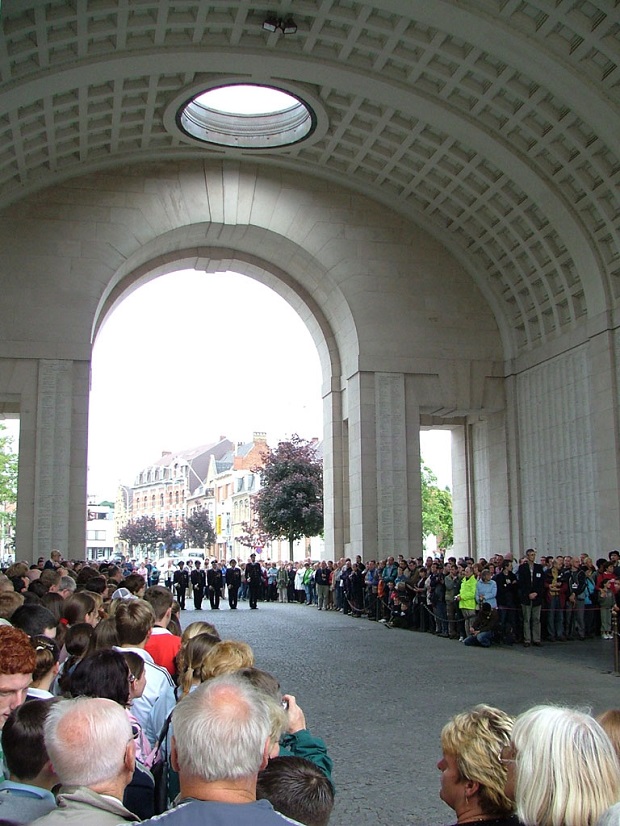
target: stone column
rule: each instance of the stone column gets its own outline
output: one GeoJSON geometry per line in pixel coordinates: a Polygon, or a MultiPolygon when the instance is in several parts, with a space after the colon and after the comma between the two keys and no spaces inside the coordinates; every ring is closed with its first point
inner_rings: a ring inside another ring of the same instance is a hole
{"type": "MultiPolygon", "coordinates": [[[[377,491],[378,555],[382,558],[400,553],[407,555],[409,548],[408,483],[408,442],[407,421],[405,410],[405,381],[403,373],[375,373],[376,434],[377,491]]],[[[419,413],[418,424],[417,440],[417,453],[419,458],[419,413]]]]}
{"type": "Polygon", "coordinates": [[[24,405],[21,413],[20,442],[20,478],[18,495],[17,542],[17,558],[35,559],[40,555],[48,556],[52,548],[58,548],[68,558],[84,558],[85,548],[86,481],[87,459],[87,418],[89,383],[89,363],[43,359],[38,362],[36,385],[24,394],[24,405]]]}
{"type": "Polygon", "coordinates": [[[454,543],[451,554],[458,558],[471,555],[471,545],[470,526],[474,524],[471,515],[471,502],[469,480],[468,425],[454,427],[451,432],[451,451],[453,494],[453,521],[454,543]]]}
{"type": "Polygon", "coordinates": [[[348,425],[349,447],[349,491],[350,541],[345,544],[345,554],[351,556],[361,554],[364,559],[376,558],[378,530],[377,521],[377,477],[375,383],[374,373],[357,373],[348,379],[347,385],[345,419],[348,425]]]}
{"type": "Polygon", "coordinates": [[[413,383],[407,383],[404,373],[357,373],[348,383],[347,391],[351,532],[351,543],[345,548],[349,555],[360,554],[366,559],[381,559],[393,554],[418,555],[422,552],[420,449],[419,439],[420,413],[415,398],[413,383]]]}
{"type": "Polygon", "coordinates": [[[506,402],[506,446],[509,520],[509,547],[514,559],[519,559],[524,548],[522,525],[521,477],[520,466],[520,440],[518,420],[518,407],[516,379],[513,375],[505,378],[506,402]]]}
{"type": "Polygon", "coordinates": [[[595,498],[598,509],[598,522],[600,534],[598,541],[599,556],[605,556],[610,549],[619,547],[620,529],[620,502],[618,494],[620,487],[620,445],[618,411],[619,398],[618,389],[619,375],[617,346],[620,342],[620,334],[604,331],[590,339],[588,350],[590,395],[589,400],[589,409],[594,457],[594,476],[595,498]]]}
{"type": "Polygon", "coordinates": [[[329,560],[336,560],[342,557],[344,553],[345,514],[344,479],[346,440],[343,433],[342,394],[339,390],[331,390],[323,399],[324,427],[323,448],[324,528],[324,559],[329,560]]]}

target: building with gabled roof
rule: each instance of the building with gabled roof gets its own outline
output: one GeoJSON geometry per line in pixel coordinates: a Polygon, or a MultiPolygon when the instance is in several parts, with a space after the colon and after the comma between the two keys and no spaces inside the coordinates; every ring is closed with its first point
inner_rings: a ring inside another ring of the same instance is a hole
{"type": "Polygon", "coordinates": [[[136,477],[132,491],[132,518],[136,519],[143,516],[153,516],[162,527],[170,521],[176,530],[180,530],[186,511],[186,503],[203,485],[209,469],[211,461],[222,461],[234,448],[234,443],[225,437],[220,437],[220,441],[176,452],[164,451],[159,459],[142,469],[136,477]]]}

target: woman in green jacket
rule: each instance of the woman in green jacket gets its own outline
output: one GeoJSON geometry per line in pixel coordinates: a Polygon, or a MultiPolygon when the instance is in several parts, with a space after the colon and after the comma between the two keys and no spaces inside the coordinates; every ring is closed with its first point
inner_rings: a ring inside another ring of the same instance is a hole
{"type": "Polygon", "coordinates": [[[466,566],[463,578],[461,582],[459,594],[457,596],[460,610],[464,618],[465,624],[465,633],[467,637],[470,633],[470,625],[474,618],[476,613],[476,602],[475,598],[477,581],[476,577],[473,572],[471,566],[466,566]]]}

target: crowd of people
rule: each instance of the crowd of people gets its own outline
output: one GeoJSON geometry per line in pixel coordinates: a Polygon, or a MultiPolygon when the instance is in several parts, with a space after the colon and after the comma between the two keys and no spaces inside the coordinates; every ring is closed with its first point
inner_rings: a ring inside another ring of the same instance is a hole
{"type": "MultiPolygon", "coordinates": [[[[261,826],[290,822],[326,826],[334,803],[333,766],[325,741],[311,733],[293,694],[282,694],[276,677],[256,667],[253,649],[245,641],[221,639],[216,626],[199,617],[181,631],[178,566],[158,585],[145,563],[143,572],[111,564],[66,563],[59,551],[33,565],[17,562],[0,575],[0,742],[4,779],[0,786],[0,824],[113,826],[127,822],[184,824],[209,823],[261,826]]],[[[585,605],[572,607],[583,592],[583,580],[594,580],[595,590],[615,592],[617,551],[595,565],[595,578],[586,559],[551,558],[538,562],[529,550],[515,571],[512,560],[388,560],[365,564],[362,560],[265,566],[251,557],[245,565],[208,563],[220,576],[201,581],[213,611],[220,605],[207,591],[212,586],[231,602],[228,581],[252,603],[272,598],[269,568],[275,568],[276,599],[302,599],[305,605],[451,636],[461,635],[467,644],[487,645],[486,633],[506,641],[510,632],[535,646],[544,626],[551,639],[606,628],[602,602],[594,597],[599,619],[588,625],[585,605]],[[514,604],[509,606],[501,592],[513,587],[514,604]],[[562,623],[552,609],[555,598],[560,599],[562,623]],[[546,623],[540,621],[543,603],[551,606],[546,623]],[[497,620],[492,630],[482,626],[490,615],[497,620]]],[[[499,709],[482,706],[457,714],[441,731],[440,796],[455,812],[458,824],[483,821],[496,826],[596,826],[616,826],[620,820],[620,710],[610,710],[596,720],[583,711],[547,706],[536,707],[514,719],[499,709]]],[[[194,596],[195,564],[183,588],[194,596]]]]}
{"type": "Polygon", "coordinates": [[[65,563],[58,553],[34,566],[17,562],[0,575],[0,699],[1,755],[5,779],[0,785],[0,823],[66,824],[105,824],[157,820],[193,824],[209,817],[223,823],[286,824],[290,819],[313,826],[326,826],[333,805],[332,762],[324,741],[311,733],[293,694],[282,694],[277,678],[255,666],[253,649],[244,641],[221,639],[214,624],[197,619],[181,631],[178,605],[166,585],[149,585],[145,574],[114,566],[65,563]]]}
{"type": "MultiPolygon", "coordinates": [[[[497,554],[489,559],[420,557],[405,559],[402,555],[365,563],[360,557],[329,562],[280,563],[272,566],[274,577],[289,578],[280,591],[280,601],[299,601],[322,610],[334,610],[350,616],[384,623],[390,627],[407,628],[486,647],[496,643],[540,646],[542,641],[561,642],[599,637],[612,640],[612,618],[620,607],[620,552],[615,550],[595,562],[585,553],[578,556],[542,556],[536,562],[536,552],[530,548],[519,561],[497,554]]],[[[271,570],[268,562],[263,573],[271,570]]]]}

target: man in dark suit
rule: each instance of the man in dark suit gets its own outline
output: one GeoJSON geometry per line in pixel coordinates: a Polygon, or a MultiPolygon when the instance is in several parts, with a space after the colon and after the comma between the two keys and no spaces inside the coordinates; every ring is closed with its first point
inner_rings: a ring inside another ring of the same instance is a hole
{"type": "Polygon", "coordinates": [[[246,580],[249,585],[249,596],[250,608],[257,609],[257,602],[260,592],[262,581],[262,569],[260,563],[256,561],[256,553],[250,554],[250,562],[246,563],[245,574],[246,580]]]}
{"type": "Polygon", "coordinates": [[[179,560],[178,568],[173,575],[173,583],[179,605],[181,609],[185,609],[185,601],[187,588],[189,587],[189,572],[184,566],[184,562],[179,560]]]}
{"type": "Polygon", "coordinates": [[[236,609],[237,607],[238,592],[241,585],[241,578],[242,574],[240,569],[236,564],[236,560],[232,559],[226,571],[225,579],[226,581],[228,597],[228,601],[230,609],[236,609]]]}
{"type": "Polygon", "coordinates": [[[535,549],[527,549],[526,554],[526,559],[520,566],[518,570],[518,582],[519,594],[523,618],[523,646],[528,647],[532,644],[536,646],[541,646],[541,612],[544,590],[544,571],[542,565],[535,562],[536,554],[535,549]]]}
{"type": "Polygon", "coordinates": [[[199,560],[196,560],[194,569],[191,573],[190,578],[191,578],[194,606],[195,610],[200,610],[202,605],[206,584],[206,579],[204,570],[201,569],[201,564],[199,560]]]}
{"type": "Polygon", "coordinates": [[[207,571],[206,578],[209,601],[212,610],[217,609],[219,610],[219,605],[221,594],[223,587],[223,577],[222,572],[218,566],[217,560],[213,559],[211,568],[207,571]]]}

